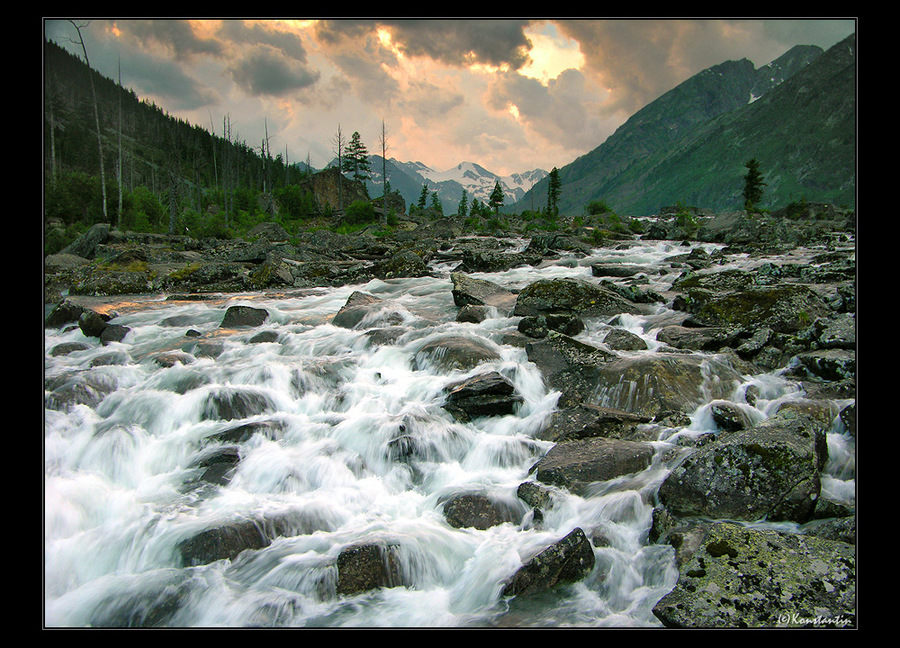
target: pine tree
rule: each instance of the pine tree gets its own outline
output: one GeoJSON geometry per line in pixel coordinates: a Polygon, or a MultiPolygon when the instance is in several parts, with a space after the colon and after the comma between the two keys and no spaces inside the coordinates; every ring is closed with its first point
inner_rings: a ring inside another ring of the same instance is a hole
{"type": "Polygon", "coordinates": [[[463,192],[462,197],[458,206],[457,215],[462,216],[466,216],[468,207],[467,191],[464,188],[463,192]]]}
{"type": "Polygon", "coordinates": [[[495,210],[495,215],[499,216],[499,209],[504,203],[504,195],[498,179],[495,183],[495,186],[490,196],[489,203],[491,207],[495,210]]]}
{"type": "Polygon", "coordinates": [[[744,166],[748,169],[744,177],[745,181],[744,189],[743,193],[745,210],[750,211],[754,209],[761,199],[763,194],[763,188],[766,184],[759,169],[759,163],[755,158],[746,162],[744,166]]]}
{"type": "Polygon", "coordinates": [[[363,180],[368,179],[371,171],[371,164],[368,158],[370,153],[362,142],[359,132],[354,132],[344,151],[343,170],[349,173],[352,173],[354,178],[363,180]]]}
{"type": "Polygon", "coordinates": [[[558,202],[560,194],[560,183],[558,170],[555,166],[549,174],[548,185],[548,195],[547,212],[548,216],[554,216],[558,215],[558,202]]]}
{"type": "Polygon", "coordinates": [[[428,191],[427,184],[423,184],[422,190],[419,197],[417,205],[421,210],[425,208],[428,197],[428,191]]]}

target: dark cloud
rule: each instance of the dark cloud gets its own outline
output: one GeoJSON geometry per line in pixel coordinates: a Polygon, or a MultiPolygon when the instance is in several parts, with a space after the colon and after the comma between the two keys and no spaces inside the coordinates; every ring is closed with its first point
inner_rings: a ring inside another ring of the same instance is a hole
{"type": "Polygon", "coordinates": [[[267,46],[254,46],[244,51],[233,61],[229,65],[229,70],[235,83],[251,95],[282,96],[314,84],[319,78],[318,73],[290,58],[284,56],[281,51],[267,46]]]}
{"type": "Polygon", "coordinates": [[[527,63],[531,43],[523,32],[530,22],[526,20],[400,20],[396,21],[379,21],[382,25],[390,27],[395,44],[409,56],[425,56],[452,65],[461,65],[469,63],[481,63],[496,66],[507,64],[513,69],[519,69],[527,63]]]}
{"type": "Polygon", "coordinates": [[[137,43],[161,46],[175,60],[185,61],[200,55],[219,57],[223,52],[221,44],[217,41],[198,37],[188,22],[180,20],[112,20],[122,33],[122,39],[127,39],[137,43]]]}

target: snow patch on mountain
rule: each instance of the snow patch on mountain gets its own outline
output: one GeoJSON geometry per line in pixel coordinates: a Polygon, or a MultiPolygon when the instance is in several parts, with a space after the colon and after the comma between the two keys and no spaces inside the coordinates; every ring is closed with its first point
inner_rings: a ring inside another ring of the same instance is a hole
{"type": "Polygon", "coordinates": [[[498,180],[504,193],[506,204],[518,202],[535,183],[549,174],[545,170],[539,169],[503,176],[491,172],[476,163],[463,162],[446,171],[436,171],[420,163],[407,163],[407,168],[413,170],[421,176],[425,182],[450,191],[453,182],[465,190],[469,201],[476,198],[482,202],[488,202],[498,180]]]}

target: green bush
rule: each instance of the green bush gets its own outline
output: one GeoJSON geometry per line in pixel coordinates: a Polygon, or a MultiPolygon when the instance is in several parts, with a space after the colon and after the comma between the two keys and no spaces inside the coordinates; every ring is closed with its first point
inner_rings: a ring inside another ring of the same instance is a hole
{"type": "Polygon", "coordinates": [[[364,201],[354,201],[346,210],[346,214],[345,219],[346,223],[353,225],[364,224],[375,222],[376,218],[376,213],[374,207],[370,202],[364,201]]]}
{"type": "Polygon", "coordinates": [[[590,201],[590,203],[584,208],[589,215],[598,215],[612,212],[612,209],[601,199],[590,201]]]}

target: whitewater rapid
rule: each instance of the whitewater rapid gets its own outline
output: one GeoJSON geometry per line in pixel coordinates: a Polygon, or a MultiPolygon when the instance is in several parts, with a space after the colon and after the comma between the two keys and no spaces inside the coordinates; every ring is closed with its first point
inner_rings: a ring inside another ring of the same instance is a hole
{"type": "MultiPolygon", "coordinates": [[[[221,296],[205,301],[166,300],[164,295],[124,300],[84,300],[89,306],[106,310],[131,331],[124,341],[102,346],[75,327],[45,330],[44,384],[76,379],[97,394],[64,408],[44,408],[44,612],[46,627],[146,623],[151,610],[163,625],[182,627],[324,627],[659,626],[651,607],[675,585],[678,574],[672,548],[647,542],[655,491],[667,473],[659,459],[642,473],[610,482],[585,497],[561,491],[540,525],[505,523],[485,530],[451,528],[440,505],[449,494],[479,489],[516,503],[516,489],[553,444],[538,437],[555,409],[558,393],[549,391],[522,347],[504,343],[504,335],[515,332],[518,318],[495,315],[478,324],[457,322],[449,275],[453,264],[434,265],[435,277],[374,281],[354,286],[221,296]],[[605,544],[594,548],[596,564],[586,579],[545,594],[508,600],[499,595],[503,584],[529,556],[576,528],[602,529],[605,544]],[[299,511],[312,525],[308,532],[277,538],[267,547],[203,565],[182,566],[178,545],[204,530],[236,520],[299,511]],[[342,548],[363,541],[386,541],[397,547],[404,579],[415,585],[383,588],[352,596],[334,596],[335,560],[342,548]],[[442,408],[448,383],[492,368],[508,378],[524,400],[514,414],[459,422],[442,408]],[[450,333],[479,339],[496,351],[498,359],[470,371],[449,370],[421,361],[418,351],[428,341],[450,333]],[[390,306],[391,343],[375,344],[366,330],[338,328],[330,321],[356,290],[380,297],[390,306]],[[199,484],[199,459],[234,445],[241,458],[226,484],[199,484]],[[235,304],[268,310],[266,323],[253,329],[220,329],[224,311],[235,304]],[[220,394],[241,394],[257,408],[229,419],[209,404],[220,394]],[[193,354],[175,363],[157,363],[158,355],[196,349],[195,339],[221,345],[217,357],[193,354]],[[217,440],[237,424],[259,424],[278,433],[254,435],[237,443],[217,440]],[[414,431],[418,444],[415,454],[399,456],[394,443],[403,431],[414,431]],[[90,348],[58,357],[49,352],[63,342],[84,342],[90,348]],[[183,317],[200,338],[185,338],[186,326],[163,325],[173,316],[183,317]],[[250,341],[260,331],[273,331],[275,341],[250,341]]],[[[557,264],[475,275],[514,289],[544,277],[591,276],[590,263],[602,262],[651,266],[685,249],[668,242],[649,242],[618,250],[598,249],[589,259],[562,258],[557,264]]],[[[775,374],[746,377],[760,389],[753,416],[760,417],[781,400],[799,395],[795,384],[775,374]]],[[[700,407],[687,426],[653,443],[660,457],[680,435],[698,435],[710,430],[706,407],[700,407]]],[[[652,316],[625,316],[620,323],[656,349],[654,319],[665,322],[666,306],[652,316]]],[[[853,486],[852,454],[842,454],[838,435],[833,453],[840,463],[829,483],[836,490],[853,486]]],[[[608,324],[591,320],[578,338],[601,347],[608,324]]],[[[653,276],[650,289],[666,290],[676,275],[653,276]]]]}

